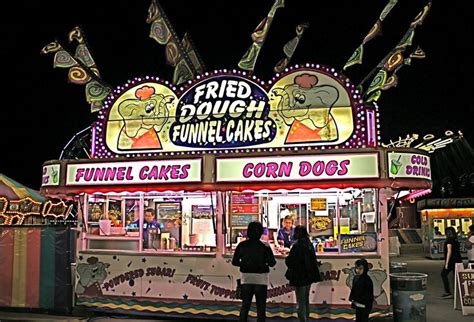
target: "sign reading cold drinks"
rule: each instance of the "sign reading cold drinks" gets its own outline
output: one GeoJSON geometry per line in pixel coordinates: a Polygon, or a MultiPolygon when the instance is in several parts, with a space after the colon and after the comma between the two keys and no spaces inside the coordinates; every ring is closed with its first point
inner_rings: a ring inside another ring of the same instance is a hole
{"type": "Polygon", "coordinates": [[[396,153],[392,152],[388,154],[388,167],[389,177],[394,178],[416,178],[431,179],[430,157],[426,155],[409,153],[396,153]]]}
{"type": "Polygon", "coordinates": [[[250,158],[216,158],[217,167],[216,176],[216,182],[270,181],[321,180],[347,179],[354,178],[378,178],[378,153],[361,153],[359,154],[331,154],[296,156],[262,157],[250,158]]]}

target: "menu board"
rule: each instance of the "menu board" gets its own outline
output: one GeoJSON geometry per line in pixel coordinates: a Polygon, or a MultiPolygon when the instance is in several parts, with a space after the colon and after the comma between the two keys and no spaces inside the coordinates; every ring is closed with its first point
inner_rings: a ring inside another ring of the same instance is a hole
{"type": "Polygon", "coordinates": [[[232,204],[257,204],[258,206],[258,196],[257,198],[254,194],[242,193],[232,193],[232,197],[231,198],[232,204]]]}
{"type": "Polygon", "coordinates": [[[259,199],[254,194],[248,193],[232,193],[231,198],[231,219],[230,217],[232,227],[239,228],[246,228],[250,222],[259,220],[259,199]]]}
{"type": "Polygon", "coordinates": [[[255,214],[259,212],[259,206],[258,204],[254,205],[243,205],[237,204],[232,206],[232,214],[246,214],[250,213],[255,214]]]}
{"type": "Polygon", "coordinates": [[[211,206],[207,205],[192,205],[192,218],[199,219],[211,219],[212,217],[212,210],[211,206]]]}
{"type": "Polygon", "coordinates": [[[256,213],[255,215],[251,214],[232,214],[231,216],[232,226],[234,227],[238,227],[247,228],[248,224],[253,221],[257,221],[258,220],[258,216],[256,213]]]}

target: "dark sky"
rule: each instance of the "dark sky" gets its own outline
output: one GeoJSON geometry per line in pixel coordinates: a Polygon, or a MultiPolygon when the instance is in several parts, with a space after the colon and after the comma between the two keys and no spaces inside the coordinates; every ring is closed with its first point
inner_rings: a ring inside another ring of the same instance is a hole
{"type": "MultiPolygon", "coordinates": [[[[40,186],[42,162],[59,158],[62,149],[74,134],[90,125],[95,119],[85,99],[84,86],[67,83],[67,69],[53,69],[53,55],[40,55],[40,48],[57,38],[63,46],[73,49],[67,42],[67,33],[77,25],[81,25],[85,33],[90,49],[104,80],[115,87],[137,76],[157,76],[171,80],[173,69],[165,64],[165,48],[149,37],[149,25],[145,22],[150,1],[96,1],[47,1],[11,2],[17,8],[9,11],[17,17],[13,24],[2,23],[1,33],[2,91],[3,102],[2,107],[0,172],[37,190],[40,186]]],[[[383,142],[411,133],[442,135],[445,130],[462,131],[470,143],[474,144],[472,89],[472,57],[473,53],[472,14],[462,3],[435,0],[431,11],[424,24],[416,29],[412,51],[419,44],[428,57],[400,70],[398,87],[385,91],[379,101],[383,142]]],[[[345,62],[375,22],[387,2],[380,0],[361,1],[347,0],[315,1],[287,0],[286,7],[278,11],[258,60],[254,74],[264,80],[271,78],[273,66],[283,57],[282,46],[295,35],[295,25],[308,21],[310,25],[293,57],[292,63],[318,63],[341,70],[345,62]]],[[[233,69],[251,44],[250,34],[272,5],[273,0],[234,1],[222,0],[206,1],[164,0],[160,2],[180,37],[188,30],[209,71],[221,68],[233,69]]],[[[413,19],[427,2],[419,0],[401,0],[382,24],[383,35],[374,39],[365,46],[364,63],[350,68],[344,73],[356,84],[397,44],[413,19]]]]}

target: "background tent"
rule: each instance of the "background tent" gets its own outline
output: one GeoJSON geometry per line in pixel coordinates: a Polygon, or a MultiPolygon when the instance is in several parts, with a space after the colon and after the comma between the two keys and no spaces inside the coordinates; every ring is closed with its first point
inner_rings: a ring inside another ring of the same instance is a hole
{"type": "Polygon", "coordinates": [[[47,218],[48,216],[56,218],[61,217],[65,219],[69,214],[72,208],[72,205],[67,205],[63,202],[54,202],[42,196],[36,191],[21,184],[3,174],[0,174],[0,225],[20,225],[24,223],[26,218],[30,216],[40,215],[47,218]]]}
{"type": "Polygon", "coordinates": [[[25,219],[29,216],[57,216],[67,217],[72,206],[68,206],[62,202],[55,203],[42,196],[36,191],[25,186],[0,173],[0,307],[33,308],[52,310],[69,311],[72,305],[71,269],[73,237],[69,226],[59,225],[27,225],[25,219]]]}

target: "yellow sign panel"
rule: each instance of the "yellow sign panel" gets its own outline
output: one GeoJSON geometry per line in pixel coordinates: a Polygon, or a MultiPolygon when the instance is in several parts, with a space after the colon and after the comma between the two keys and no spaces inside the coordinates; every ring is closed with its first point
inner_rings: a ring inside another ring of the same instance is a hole
{"type": "Polygon", "coordinates": [[[327,210],[327,199],[325,198],[311,198],[311,210],[312,210],[316,211],[327,210]]]}
{"type": "MultiPolygon", "coordinates": [[[[170,152],[232,150],[250,147],[256,148],[296,148],[327,145],[351,147],[358,147],[357,142],[369,147],[374,142],[369,134],[374,133],[375,122],[369,124],[365,118],[355,118],[356,101],[359,96],[347,79],[328,69],[300,68],[288,73],[269,85],[263,82],[258,83],[239,74],[214,75],[201,80],[182,92],[168,84],[149,79],[141,80],[123,87],[121,94],[114,94],[108,104],[111,107],[100,112],[95,132],[94,144],[97,157],[110,157],[111,153],[118,155],[170,152]],[[356,124],[362,131],[354,132],[356,124]]],[[[358,116],[374,111],[364,106],[357,106],[358,116]]]]}

